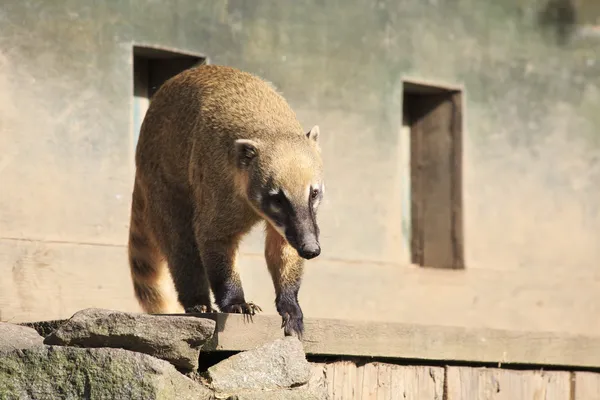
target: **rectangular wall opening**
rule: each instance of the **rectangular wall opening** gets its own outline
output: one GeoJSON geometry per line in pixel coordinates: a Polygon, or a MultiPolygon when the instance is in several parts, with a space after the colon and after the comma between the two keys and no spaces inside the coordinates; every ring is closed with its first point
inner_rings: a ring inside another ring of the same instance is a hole
{"type": "Polygon", "coordinates": [[[134,90],[133,113],[134,145],[137,144],[137,140],[143,119],[150,103],[152,97],[165,81],[179,73],[185,70],[202,64],[207,61],[205,57],[198,55],[187,54],[180,52],[149,47],[139,46],[133,46],[133,80],[134,90]]]}
{"type": "Polygon", "coordinates": [[[403,157],[410,157],[405,161],[407,172],[404,177],[405,186],[402,209],[404,214],[403,229],[407,237],[406,246],[409,250],[411,262],[420,266],[440,268],[459,269],[464,268],[463,212],[462,187],[462,92],[458,90],[405,81],[403,89],[403,125],[401,143],[405,143],[403,157]]]}

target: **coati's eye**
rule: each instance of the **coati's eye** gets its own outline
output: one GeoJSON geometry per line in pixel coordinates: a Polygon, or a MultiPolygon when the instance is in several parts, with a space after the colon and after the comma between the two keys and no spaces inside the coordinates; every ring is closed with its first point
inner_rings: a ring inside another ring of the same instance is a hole
{"type": "Polygon", "coordinates": [[[269,200],[271,207],[279,208],[279,209],[283,207],[284,199],[285,196],[281,190],[271,190],[269,194],[269,200]]]}
{"type": "Polygon", "coordinates": [[[270,197],[271,203],[273,205],[277,207],[281,207],[281,206],[283,202],[281,196],[277,195],[275,195],[270,197]]]}
{"type": "Polygon", "coordinates": [[[319,193],[319,190],[315,188],[313,188],[310,195],[312,200],[314,200],[318,197],[319,193]]]}

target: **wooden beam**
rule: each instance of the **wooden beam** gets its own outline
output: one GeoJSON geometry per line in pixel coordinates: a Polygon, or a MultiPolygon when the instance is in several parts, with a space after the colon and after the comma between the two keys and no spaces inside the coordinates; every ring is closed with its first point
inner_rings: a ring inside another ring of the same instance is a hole
{"type": "MultiPolygon", "coordinates": [[[[363,357],[375,357],[492,363],[505,364],[511,363],[565,366],[600,367],[600,337],[593,337],[548,333],[519,332],[488,329],[467,329],[458,327],[417,325],[411,324],[347,321],[328,319],[306,319],[304,342],[306,354],[321,355],[339,355],[363,357]]],[[[212,340],[203,347],[203,351],[241,351],[253,348],[283,336],[280,316],[256,315],[252,317],[235,314],[184,314],[193,317],[202,317],[214,319],[217,323],[216,333],[212,340]]]]}

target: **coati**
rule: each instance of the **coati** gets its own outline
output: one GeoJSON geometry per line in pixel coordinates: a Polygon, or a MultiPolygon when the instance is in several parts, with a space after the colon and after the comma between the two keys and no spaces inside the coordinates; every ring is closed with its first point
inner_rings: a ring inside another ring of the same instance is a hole
{"type": "Polygon", "coordinates": [[[236,265],[236,254],[241,238],[258,222],[265,221],[266,239],[264,253],[276,292],[275,306],[281,317],[285,336],[303,334],[303,315],[298,299],[304,261],[318,256],[321,252],[317,211],[324,194],[323,165],[318,141],[320,132],[317,124],[305,133],[287,101],[268,83],[255,75],[226,66],[202,65],[180,73],[166,81],[154,95],[143,121],[136,150],[136,170],[133,190],[128,248],[130,269],[136,298],[146,313],[165,313],[165,298],[158,281],[165,271],[163,260],[168,265],[179,301],[186,312],[212,312],[210,288],[220,312],[254,314],[262,309],[246,299],[236,265]]]}

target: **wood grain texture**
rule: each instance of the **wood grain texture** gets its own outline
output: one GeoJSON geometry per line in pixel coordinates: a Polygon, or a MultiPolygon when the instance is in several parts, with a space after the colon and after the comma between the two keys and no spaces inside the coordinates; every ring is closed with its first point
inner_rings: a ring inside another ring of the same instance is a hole
{"type": "Polygon", "coordinates": [[[337,400],[352,399],[356,398],[357,368],[355,363],[350,361],[342,361],[328,364],[329,368],[333,368],[333,380],[327,384],[332,385],[332,399],[337,400]]]}
{"type": "Polygon", "coordinates": [[[366,363],[357,367],[354,362],[346,361],[328,363],[326,369],[332,371],[332,375],[327,374],[327,382],[330,399],[351,400],[443,400],[443,389],[444,373],[443,368],[423,366],[403,366],[378,362],[366,363]]]}
{"type": "Polygon", "coordinates": [[[447,372],[447,400],[463,400],[467,399],[484,400],[571,400],[571,381],[569,372],[555,371],[523,371],[461,367],[448,367],[447,372]]]}
{"type": "Polygon", "coordinates": [[[452,138],[450,127],[453,111],[452,103],[448,101],[445,95],[429,95],[421,98],[419,104],[423,117],[413,126],[413,137],[419,137],[420,143],[420,167],[418,179],[420,187],[421,229],[423,252],[422,266],[442,268],[454,268],[454,255],[453,244],[451,240],[453,228],[452,223],[452,138]]]}
{"type": "MultiPolygon", "coordinates": [[[[468,329],[453,327],[416,325],[396,323],[382,323],[306,318],[305,323],[304,347],[307,354],[363,356],[471,361],[499,363],[522,363],[546,365],[569,365],[592,366],[600,365],[600,338],[562,335],[549,333],[516,332],[486,329],[468,329]]],[[[251,317],[233,314],[185,314],[191,317],[200,316],[216,320],[217,326],[214,337],[203,347],[204,351],[245,350],[262,345],[283,335],[280,326],[281,321],[279,316],[256,315],[251,317]]],[[[328,375],[337,376],[338,371],[328,371],[328,375]]]]}
{"type": "Polygon", "coordinates": [[[463,92],[456,92],[451,95],[451,101],[453,110],[450,128],[452,137],[451,152],[451,168],[452,172],[451,179],[451,210],[452,226],[451,237],[453,252],[453,268],[465,268],[464,228],[463,211],[463,193],[464,189],[463,184],[463,137],[464,133],[463,124],[463,92]]]}
{"type": "Polygon", "coordinates": [[[440,367],[422,366],[403,366],[391,365],[392,372],[391,399],[398,400],[443,400],[444,384],[444,369],[440,367]]]}
{"type": "Polygon", "coordinates": [[[460,96],[449,92],[440,91],[436,93],[411,93],[404,96],[405,110],[411,125],[411,179],[412,235],[411,244],[415,262],[420,265],[441,268],[463,268],[462,209],[462,164],[462,120],[460,96]]]}
{"type": "Polygon", "coordinates": [[[596,400],[600,399],[600,373],[584,372],[574,372],[574,400],[596,400]]]}

